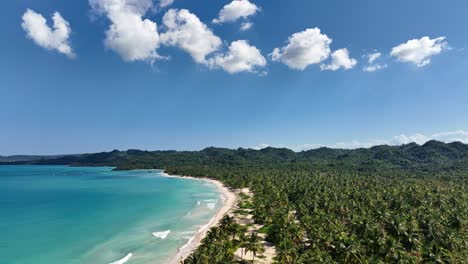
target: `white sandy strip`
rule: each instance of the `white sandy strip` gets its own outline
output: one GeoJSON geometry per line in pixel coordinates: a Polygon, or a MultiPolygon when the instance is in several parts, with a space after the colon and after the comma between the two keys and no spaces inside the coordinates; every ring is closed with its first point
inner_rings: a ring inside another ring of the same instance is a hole
{"type": "Polygon", "coordinates": [[[130,259],[133,255],[134,254],[130,253],[128,255],[121,259],[117,261],[110,263],[111,264],[123,264],[130,260],[130,259]]]}
{"type": "Polygon", "coordinates": [[[203,180],[211,183],[217,186],[222,195],[223,206],[210,221],[208,224],[199,229],[193,237],[189,239],[188,243],[181,247],[176,255],[168,264],[179,264],[181,260],[185,260],[201,243],[202,239],[206,236],[210,228],[216,226],[219,222],[229,211],[235,204],[237,196],[226,187],[219,181],[205,178],[199,178],[187,176],[175,176],[164,173],[162,174],[167,177],[186,178],[197,180],[203,180]]]}

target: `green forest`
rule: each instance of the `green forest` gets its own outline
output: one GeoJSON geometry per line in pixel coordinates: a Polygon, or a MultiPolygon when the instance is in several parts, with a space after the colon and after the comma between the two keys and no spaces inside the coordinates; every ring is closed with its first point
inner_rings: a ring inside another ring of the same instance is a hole
{"type": "MultiPolygon", "coordinates": [[[[80,166],[114,166],[117,170],[140,169],[163,169],[169,174],[211,178],[220,180],[231,188],[249,187],[254,193],[251,207],[256,223],[263,225],[268,240],[276,246],[276,263],[466,263],[468,256],[468,145],[456,142],[448,144],[431,140],[423,145],[411,144],[400,146],[378,146],[367,149],[350,150],[323,148],[300,152],[295,152],[288,149],[266,148],[261,150],[209,148],[199,151],[186,152],[168,151],[146,151],[132,150],[70,156],[17,163],[26,164],[62,164],[80,166]]],[[[199,248],[184,263],[234,263],[233,252],[240,247],[253,251],[259,250],[256,236],[243,237],[241,227],[226,216],[218,227],[212,229],[199,248]]]]}

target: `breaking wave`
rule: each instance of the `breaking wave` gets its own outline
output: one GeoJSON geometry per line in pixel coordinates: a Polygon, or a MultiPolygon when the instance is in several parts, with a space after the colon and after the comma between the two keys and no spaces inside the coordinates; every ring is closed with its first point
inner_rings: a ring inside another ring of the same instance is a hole
{"type": "Polygon", "coordinates": [[[130,253],[128,254],[123,258],[114,262],[110,263],[111,264],[123,264],[129,261],[131,257],[132,258],[133,257],[133,253],[130,253]]]}
{"type": "Polygon", "coordinates": [[[156,232],[155,232],[151,234],[155,237],[163,240],[164,239],[169,235],[171,231],[170,230],[166,230],[168,231],[156,232]]]}

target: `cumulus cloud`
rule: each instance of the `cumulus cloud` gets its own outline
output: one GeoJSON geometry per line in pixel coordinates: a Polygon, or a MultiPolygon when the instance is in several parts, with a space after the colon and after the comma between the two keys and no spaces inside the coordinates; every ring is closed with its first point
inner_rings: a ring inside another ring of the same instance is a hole
{"type": "Polygon", "coordinates": [[[209,64],[211,68],[217,68],[219,67],[228,72],[232,74],[243,72],[256,72],[257,69],[265,66],[267,62],[260,52],[256,47],[252,46],[245,40],[240,40],[232,42],[230,45],[228,52],[224,54],[219,54],[215,56],[209,60],[209,64]]]}
{"type": "Polygon", "coordinates": [[[393,143],[400,144],[407,144],[412,143],[423,144],[428,141],[430,140],[429,137],[419,133],[417,133],[413,135],[408,135],[402,134],[394,137],[393,143]]]}
{"type": "Polygon", "coordinates": [[[218,50],[222,43],[221,39],[215,35],[205,24],[201,22],[197,16],[184,9],[179,10],[175,9],[172,9],[167,11],[163,18],[163,23],[167,30],[166,32],[161,34],[161,42],[165,45],[178,47],[190,54],[197,63],[206,64],[206,56],[218,50]]]}
{"type": "Polygon", "coordinates": [[[368,59],[368,63],[371,64],[373,64],[377,59],[381,57],[382,54],[379,52],[374,52],[376,53],[371,53],[367,55],[368,59]]]}
{"type": "Polygon", "coordinates": [[[76,57],[69,43],[69,39],[71,32],[71,28],[68,22],[61,16],[59,12],[55,12],[52,17],[53,23],[53,28],[49,27],[45,18],[40,14],[32,10],[27,9],[22,18],[22,27],[26,32],[28,37],[41,47],[50,50],[55,50],[71,58],[76,57]]]}
{"type": "Polygon", "coordinates": [[[385,64],[375,64],[373,65],[369,65],[364,67],[363,70],[363,71],[368,72],[373,72],[381,70],[387,68],[387,65],[385,64]]]}
{"type": "Polygon", "coordinates": [[[405,144],[412,142],[418,143],[419,144],[423,144],[431,140],[436,140],[444,142],[454,142],[456,141],[468,144],[468,131],[460,130],[455,131],[441,132],[426,136],[422,134],[407,135],[403,134],[396,137],[395,138],[396,143],[405,144]]]}
{"type": "Polygon", "coordinates": [[[112,23],[106,33],[106,37],[104,42],[106,47],[116,52],[126,61],[153,61],[160,57],[157,52],[160,44],[160,40],[156,23],[148,19],[143,19],[144,14],[153,6],[152,0],[89,0],[91,7],[98,12],[106,15],[112,23]]]}
{"type": "Polygon", "coordinates": [[[253,149],[258,150],[264,149],[270,147],[272,147],[268,144],[260,144],[254,147],[250,147],[253,149]]]}
{"type": "Polygon", "coordinates": [[[213,19],[212,23],[219,24],[227,22],[233,22],[241,18],[246,18],[255,14],[261,10],[256,5],[252,3],[247,0],[233,0],[232,2],[226,5],[220,10],[218,18],[213,19]]]}
{"type": "Polygon", "coordinates": [[[242,31],[246,31],[252,28],[253,27],[253,23],[249,22],[245,22],[241,24],[240,30],[242,31]]]}
{"type": "Polygon", "coordinates": [[[387,66],[386,64],[382,64],[377,62],[380,57],[381,59],[382,54],[379,52],[373,52],[375,53],[370,53],[365,56],[366,57],[368,61],[368,66],[367,64],[364,68],[363,66],[363,71],[368,72],[373,72],[387,68],[387,66]]]}
{"type": "Polygon", "coordinates": [[[340,49],[335,51],[331,55],[332,60],[330,64],[323,64],[320,66],[322,71],[323,70],[328,70],[335,71],[341,68],[345,69],[346,70],[352,69],[357,64],[357,60],[349,57],[349,52],[345,47],[344,49],[340,49]]]}
{"type": "Polygon", "coordinates": [[[163,8],[167,7],[173,4],[174,2],[174,0],[161,0],[159,1],[159,5],[162,9],[163,8]]]}
{"type": "Polygon", "coordinates": [[[440,53],[448,48],[448,44],[445,40],[445,37],[439,37],[434,39],[430,39],[430,38],[426,36],[419,39],[413,39],[399,45],[395,47],[393,47],[390,54],[395,57],[401,62],[412,63],[419,67],[422,67],[431,63],[430,58],[434,55],[440,54],[440,53]]]}
{"type": "Polygon", "coordinates": [[[273,61],[279,61],[285,64],[291,69],[302,70],[306,69],[309,65],[321,63],[329,57],[331,51],[330,49],[330,45],[332,41],[327,35],[321,33],[320,28],[309,28],[304,31],[296,33],[289,37],[287,45],[280,48],[275,48],[270,55],[273,61]]]}
{"type": "Polygon", "coordinates": [[[130,10],[132,12],[137,13],[142,15],[146,13],[149,9],[153,7],[153,0],[89,0],[89,3],[93,9],[93,10],[97,11],[101,13],[107,13],[111,9],[122,9],[122,8],[130,10]]]}

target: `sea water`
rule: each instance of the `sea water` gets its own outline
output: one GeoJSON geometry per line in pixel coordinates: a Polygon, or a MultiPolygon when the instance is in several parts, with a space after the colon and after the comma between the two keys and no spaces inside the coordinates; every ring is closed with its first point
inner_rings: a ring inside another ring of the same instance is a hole
{"type": "Polygon", "coordinates": [[[174,257],[180,248],[187,244],[199,229],[209,222],[221,205],[220,194],[217,187],[205,181],[164,177],[161,171],[114,171],[109,167],[28,166],[0,166],[0,264],[93,264],[126,263],[131,264],[164,263],[174,257]]]}

